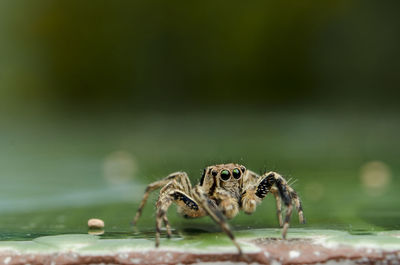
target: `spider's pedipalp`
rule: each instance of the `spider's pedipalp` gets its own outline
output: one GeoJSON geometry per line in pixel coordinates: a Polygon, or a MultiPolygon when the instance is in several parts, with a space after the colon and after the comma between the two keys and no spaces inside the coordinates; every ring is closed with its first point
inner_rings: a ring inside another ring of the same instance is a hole
{"type": "Polygon", "coordinates": [[[243,211],[247,214],[251,214],[256,210],[257,204],[257,203],[261,202],[261,199],[255,195],[255,191],[253,190],[248,190],[244,193],[242,194],[241,203],[241,207],[243,211]]]}
{"type": "Polygon", "coordinates": [[[193,192],[194,197],[196,200],[213,220],[220,225],[221,229],[226,233],[238,250],[240,255],[244,254],[243,253],[240,246],[239,245],[236,241],[234,236],[227,222],[225,217],[213,200],[209,199],[207,195],[203,192],[199,186],[196,186],[193,192]]]}
{"type": "Polygon", "coordinates": [[[213,195],[213,199],[219,203],[218,205],[220,210],[227,219],[231,219],[236,216],[239,212],[239,206],[238,199],[239,195],[237,196],[232,196],[232,194],[225,189],[223,188],[217,188],[214,193],[213,195]]]}

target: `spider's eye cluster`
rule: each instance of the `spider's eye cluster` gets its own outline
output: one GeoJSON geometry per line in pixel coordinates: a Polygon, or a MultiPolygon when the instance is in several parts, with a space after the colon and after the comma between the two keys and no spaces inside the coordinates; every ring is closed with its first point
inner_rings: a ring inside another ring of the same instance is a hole
{"type": "Polygon", "coordinates": [[[222,180],[228,180],[230,177],[230,172],[227,170],[222,170],[220,174],[222,180]]]}
{"type": "Polygon", "coordinates": [[[235,179],[239,179],[241,177],[241,173],[239,169],[238,168],[234,168],[236,169],[233,169],[232,174],[233,172],[233,176],[235,179]]]}

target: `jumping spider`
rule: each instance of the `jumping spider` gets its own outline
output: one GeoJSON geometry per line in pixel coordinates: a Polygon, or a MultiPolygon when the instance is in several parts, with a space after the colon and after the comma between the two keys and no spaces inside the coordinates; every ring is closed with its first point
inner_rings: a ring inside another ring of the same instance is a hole
{"type": "Polygon", "coordinates": [[[295,191],[290,187],[285,179],[279,174],[275,172],[269,172],[260,176],[241,165],[233,163],[216,165],[205,168],[199,184],[193,187],[190,182],[188,175],[184,172],[176,172],[169,175],[164,179],[154,182],[147,186],[145,193],[135,217],[133,221],[133,226],[137,223],[150,193],[156,189],[161,188],[159,197],[156,206],[157,211],[156,216],[156,239],[155,246],[159,246],[161,226],[163,221],[166,228],[168,237],[171,237],[171,231],[166,213],[168,209],[173,202],[177,203],[179,213],[188,218],[196,218],[208,215],[216,222],[229,237],[237,248],[240,254],[242,253],[241,249],[236,241],[226,220],[234,217],[238,214],[239,210],[243,210],[247,215],[253,213],[256,209],[257,204],[261,202],[270,191],[276,199],[277,214],[280,226],[283,227],[282,236],[285,240],[289,225],[292,209],[292,203],[296,206],[298,213],[300,222],[304,223],[303,211],[300,199],[295,191]],[[282,206],[281,201],[286,205],[286,211],[285,220],[282,219],[281,210],[282,206]]]}

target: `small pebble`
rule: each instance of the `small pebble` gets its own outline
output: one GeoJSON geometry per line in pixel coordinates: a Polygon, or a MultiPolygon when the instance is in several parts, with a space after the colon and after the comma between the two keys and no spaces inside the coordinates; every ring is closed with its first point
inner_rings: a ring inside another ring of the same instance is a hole
{"type": "Polygon", "coordinates": [[[88,220],[88,224],[89,228],[104,228],[104,221],[100,219],[96,219],[94,218],[88,220]]]}

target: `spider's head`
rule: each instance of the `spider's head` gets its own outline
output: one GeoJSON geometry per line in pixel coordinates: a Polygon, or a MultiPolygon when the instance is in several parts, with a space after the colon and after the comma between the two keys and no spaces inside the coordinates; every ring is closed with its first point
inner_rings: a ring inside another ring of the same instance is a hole
{"type": "Polygon", "coordinates": [[[222,164],[210,166],[204,169],[204,171],[200,183],[201,187],[206,180],[206,182],[215,184],[222,187],[231,186],[235,186],[239,185],[242,181],[241,181],[244,174],[245,174],[246,168],[242,165],[234,163],[230,163],[228,164],[222,164]]]}

